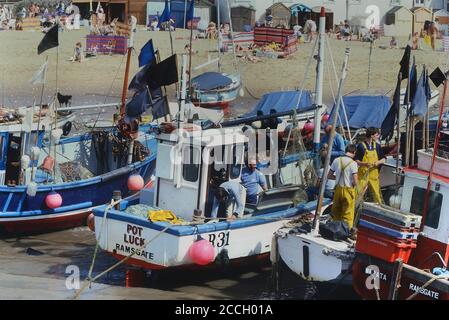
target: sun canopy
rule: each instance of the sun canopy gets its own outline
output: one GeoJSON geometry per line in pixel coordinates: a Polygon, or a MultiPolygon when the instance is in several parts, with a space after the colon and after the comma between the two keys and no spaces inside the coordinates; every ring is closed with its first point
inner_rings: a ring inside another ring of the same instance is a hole
{"type": "MultiPolygon", "coordinates": [[[[341,121],[346,128],[346,118],[343,110],[343,106],[345,107],[346,115],[349,123],[349,127],[357,129],[362,128],[367,128],[372,127],[377,128],[381,128],[383,122],[389,111],[391,106],[390,99],[388,96],[380,95],[373,96],[363,95],[359,95],[355,96],[347,96],[343,97],[343,103],[340,107],[340,119],[337,123],[341,126],[341,121]]],[[[333,109],[329,121],[332,121],[335,109],[333,109]]]]}
{"type": "Polygon", "coordinates": [[[200,90],[212,90],[222,88],[227,86],[232,83],[232,79],[229,77],[217,72],[206,72],[192,79],[192,85],[195,89],[200,90]]]}
{"type": "Polygon", "coordinates": [[[288,111],[296,109],[298,111],[312,105],[312,99],[310,91],[284,91],[280,92],[274,92],[265,94],[255,108],[250,112],[243,117],[249,117],[258,115],[258,113],[262,112],[264,116],[270,114],[272,109],[277,113],[288,111]]]}

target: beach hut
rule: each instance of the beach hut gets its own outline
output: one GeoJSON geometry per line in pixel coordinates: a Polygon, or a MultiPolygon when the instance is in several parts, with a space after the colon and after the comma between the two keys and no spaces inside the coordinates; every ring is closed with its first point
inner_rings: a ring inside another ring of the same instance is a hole
{"type": "Polygon", "coordinates": [[[403,36],[408,37],[412,32],[413,13],[407,8],[402,6],[396,6],[391,9],[386,13],[385,18],[385,26],[384,28],[385,36],[403,36]]]}
{"type": "Polygon", "coordinates": [[[238,32],[243,31],[249,31],[255,24],[255,19],[256,11],[255,9],[251,7],[241,6],[231,7],[231,15],[233,27],[233,30],[238,32]]]}
{"type": "MultiPolygon", "coordinates": [[[[326,25],[325,30],[329,30],[333,29],[334,23],[334,13],[331,9],[327,8],[326,8],[325,12],[326,20],[326,25]]],[[[317,6],[312,8],[311,17],[316,23],[318,28],[319,28],[320,15],[321,11],[321,6],[317,6]]]]}
{"type": "Polygon", "coordinates": [[[281,26],[285,26],[288,30],[290,27],[291,12],[288,7],[281,3],[275,3],[266,10],[266,16],[270,15],[273,17],[272,22],[272,26],[274,27],[281,26]]]}
{"type": "Polygon", "coordinates": [[[412,33],[419,32],[417,33],[422,34],[424,27],[425,21],[433,21],[433,14],[431,10],[427,8],[423,7],[415,7],[411,9],[413,16],[412,33]]]}
{"type": "Polygon", "coordinates": [[[435,12],[434,13],[434,17],[435,21],[438,20],[439,27],[440,31],[443,35],[448,36],[449,34],[449,12],[447,11],[448,10],[442,9],[435,12]]]}
{"type": "Polygon", "coordinates": [[[301,4],[295,4],[291,6],[290,5],[291,15],[291,24],[293,25],[297,25],[304,26],[307,19],[310,14],[311,14],[312,10],[311,8],[305,5],[301,4]]]}
{"type": "MultiPolygon", "coordinates": [[[[120,21],[124,22],[128,20],[128,16],[131,15],[136,16],[138,24],[145,24],[146,20],[146,6],[147,0],[109,0],[107,1],[102,1],[100,2],[105,12],[106,16],[106,21],[109,23],[116,18],[120,21]]],[[[80,11],[81,19],[89,19],[90,4],[90,0],[73,0],[72,3],[78,7],[80,11]]],[[[94,12],[98,6],[98,1],[92,1],[92,8],[94,12]]]]}

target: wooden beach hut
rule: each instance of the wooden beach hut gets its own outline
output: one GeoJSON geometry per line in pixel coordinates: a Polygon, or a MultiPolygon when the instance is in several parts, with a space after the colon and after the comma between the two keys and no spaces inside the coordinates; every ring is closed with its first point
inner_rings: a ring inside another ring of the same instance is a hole
{"type": "Polygon", "coordinates": [[[412,34],[413,33],[417,32],[421,35],[422,35],[424,28],[425,21],[433,21],[433,14],[431,10],[427,8],[423,7],[415,7],[410,10],[413,14],[412,34]]]}
{"type": "Polygon", "coordinates": [[[306,21],[311,14],[313,10],[309,7],[303,4],[295,4],[291,6],[290,5],[291,15],[291,24],[293,25],[297,25],[304,26],[306,21]]]}
{"type": "MultiPolygon", "coordinates": [[[[138,24],[146,24],[146,8],[147,0],[106,0],[100,2],[105,12],[106,16],[106,21],[109,23],[116,18],[120,21],[124,22],[128,20],[128,16],[131,15],[136,16],[138,24]]],[[[90,7],[90,0],[73,0],[72,3],[78,5],[82,19],[88,19],[89,15],[90,7]]],[[[95,11],[98,5],[98,1],[93,1],[92,4],[93,11],[95,11]]]]}
{"type": "Polygon", "coordinates": [[[254,8],[243,6],[237,6],[231,8],[231,13],[232,23],[234,31],[240,32],[244,31],[249,32],[248,28],[250,28],[254,27],[255,23],[256,10],[254,8]]]}
{"type": "Polygon", "coordinates": [[[385,36],[401,36],[408,37],[412,32],[413,14],[408,8],[401,6],[396,6],[391,9],[386,13],[385,18],[385,25],[384,30],[385,36]]]}
{"type": "Polygon", "coordinates": [[[439,27],[440,31],[441,34],[444,35],[448,36],[449,34],[449,13],[447,10],[443,9],[439,10],[434,12],[434,20],[438,22],[439,27]]]}
{"type": "Polygon", "coordinates": [[[290,26],[291,12],[289,8],[282,3],[275,3],[267,9],[266,10],[266,16],[271,15],[273,16],[272,25],[274,27],[283,26],[289,30],[290,26]]]}

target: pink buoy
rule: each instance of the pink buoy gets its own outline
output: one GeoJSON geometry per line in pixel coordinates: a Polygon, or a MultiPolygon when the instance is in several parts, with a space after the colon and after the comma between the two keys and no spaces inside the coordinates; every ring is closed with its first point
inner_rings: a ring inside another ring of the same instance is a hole
{"type": "Polygon", "coordinates": [[[193,262],[196,264],[204,266],[214,261],[215,256],[215,252],[214,248],[210,242],[206,240],[202,239],[203,240],[196,241],[190,246],[189,251],[189,255],[193,262]]]}
{"type": "Polygon", "coordinates": [[[45,201],[46,204],[48,208],[53,209],[59,208],[62,204],[62,198],[60,194],[56,192],[53,191],[46,196],[45,201]]]}
{"type": "Polygon", "coordinates": [[[144,182],[143,177],[137,174],[132,174],[128,179],[127,185],[129,190],[134,191],[139,191],[143,189],[144,185],[144,182]]]}

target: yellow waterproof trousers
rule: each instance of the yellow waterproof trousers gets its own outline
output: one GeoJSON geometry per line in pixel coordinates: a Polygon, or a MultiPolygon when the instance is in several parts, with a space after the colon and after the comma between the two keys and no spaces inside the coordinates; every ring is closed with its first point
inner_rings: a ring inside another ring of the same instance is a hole
{"type": "MultiPolygon", "coordinates": [[[[383,204],[383,199],[381,193],[380,183],[379,176],[379,168],[373,168],[369,169],[366,167],[359,167],[358,173],[359,183],[360,188],[358,192],[363,192],[365,188],[368,188],[368,192],[370,192],[372,196],[375,203],[383,204]]],[[[364,142],[365,150],[365,154],[362,160],[362,162],[368,163],[373,165],[379,160],[376,149],[376,144],[374,143],[372,147],[373,150],[369,150],[367,145],[364,142]]]]}
{"type": "Polygon", "coordinates": [[[333,201],[332,210],[333,220],[338,221],[346,221],[350,229],[353,227],[355,211],[356,189],[348,187],[342,187],[337,185],[335,189],[333,201]]]}

